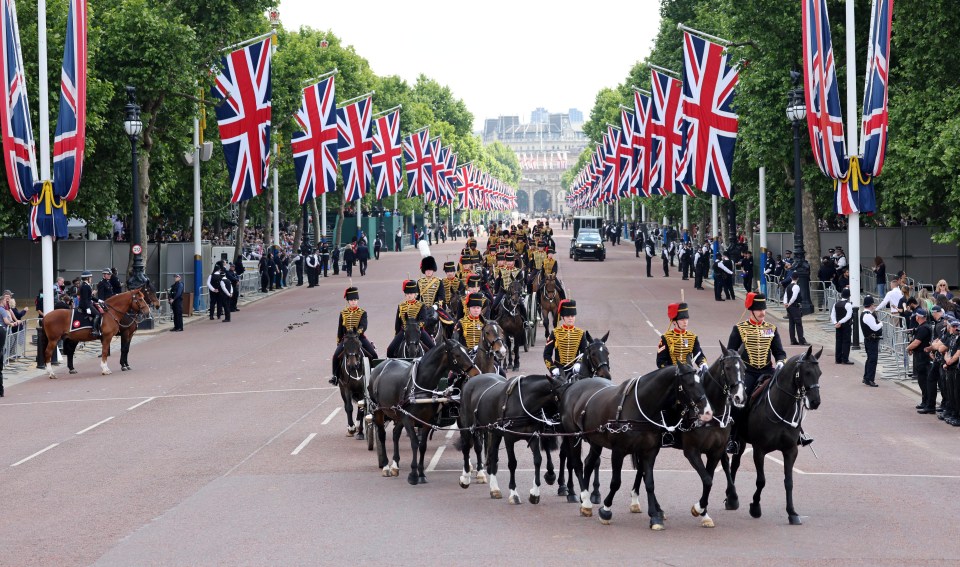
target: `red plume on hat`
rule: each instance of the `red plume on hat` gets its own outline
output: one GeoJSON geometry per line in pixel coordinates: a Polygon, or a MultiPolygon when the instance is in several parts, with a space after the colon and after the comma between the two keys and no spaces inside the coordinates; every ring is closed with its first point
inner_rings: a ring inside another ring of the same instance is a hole
{"type": "Polygon", "coordinates": [[[680,303],[672,303],[667,306],[667,311],[668,317],[671,321],[675,319],[679,313],[680,303]]]}
{"type": "Polygon", "coordinates": [[[749,292],[746,294],[745,303],[744,301],[745,308],[749,310],[752,307],[754,298],[755,298],[756,294],[755,292],[749,292]]]}

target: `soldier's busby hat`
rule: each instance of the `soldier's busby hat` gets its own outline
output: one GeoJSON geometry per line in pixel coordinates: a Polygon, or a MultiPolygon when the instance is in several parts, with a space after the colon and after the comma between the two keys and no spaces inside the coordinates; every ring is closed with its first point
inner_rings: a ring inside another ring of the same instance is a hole
{"type": "Polygon", "coordinates": [[[437,264],[435,259],[431,256],[426,256],[421,260],[420,269],[421,273],[424,273],[429,270],[433,271],[437,271],[437,264]]]}
{"type": "Polygon", "coordinates": [[[473,249],[477,248],[477,242],[475,238],[472,237],[468,239],[467,244],[469,248],[473,249]]]}
{"type": "Polygon", "coordinates": [[[689,319],[689,314],[688,305],[685,303],[672,303],[668,305],[668,316],[671,321],[677,321],[681,319],[689,319]]]}
{"type": "Polygon", "coordinates": [[[92,278],[92,273],[88,271],[85,271],[81,273],[80,278],[83,279],[88,279],[92,278]]]}
{"type": "Polygon", "coordinates": [[[411,293],[415,294],[419,292],[419,290],[416,281],[412,280],[405,280],[403,283],[403,292],[406,294],[411,293]]]}
{"type": "Polygon", "coordinates": [[[746,296],[745,303],[745,308],[752,311],[766,310],[766,299],[764,294],[760,293],[749,292],[746,296]]]}
{"type": "Polygon", "coordinates": [[[346,288],[344,295],[345,300],[359,300],[359,292],[357,287],[350,287],[346,288]]]}
{"type": "Polygon", "coordinates": [[[483,307],[484,296],[478,292],[473,294],[469,294],[467,300],[467,307],[483,307]]]}
{"type": "Polygon", "coordinates": [[[463,265],[470,265],[474,264],[476,260],[474,256],[469,255],[467,256],[462,256],[460,259],[460,263],[463,265]]]}
{"type": "Polygon", "coordinates": [[[443,265],[443,271],[446,272],[455,272],[456,270],[456,266],[455,262],[451,261],[446,261],[443,265]]]}
{"type": "Polygon", "coordinates": [[[504,260],[508,262],[512,262],[515,261],[515,254],[512,252],[507,252],[504,256],[504,260]]]}
{"type": "Polygon", "coordinates": [[[479,287],[481,283],[481,278],[479,274],[473,274],[468,276],[466,286],[469,288],[479,287]]]}
{"type": "Polygon", "coordinates": [[[575,300],[571,299],[562,300],[558,308],[558,312],[560,317],[569,316],[575,316],[577,313],[575,300]]]}
{"type": "Polygon", "coordinates": [[[549,244],[545,246],[547,253],[554,254],[556,253],[556,249],[554,244],[549,244]]]}
{"type": "Polygon", "coordinates": [[[504,261],[505,259],[506,254],[503,252],[499,252],[498,254],[497,252],[496,259],[498,261],[504,261]]]}

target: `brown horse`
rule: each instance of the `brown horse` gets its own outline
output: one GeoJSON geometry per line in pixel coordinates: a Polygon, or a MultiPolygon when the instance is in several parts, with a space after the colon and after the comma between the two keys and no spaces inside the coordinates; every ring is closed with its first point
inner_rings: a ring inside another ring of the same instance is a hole
{"type": "Polygon", "coordinates": [[[101,338],[94,338],[90,326],[71,331],[73,309],[56,309],[44,316],[42,321],[44,332],[44,364],[51,379],[56,378],[50,363],[53,352],[58,342],[63,338],[68,360],[68,367],[71,374],[77,373],[71,362],[77,343],[97,340],[101,341],[101,371],[103,375],[112,374],[107,365],[111,341],[115,335],[121,335],[121,370],[129,370],[126,358],[132,336],[139,322],[150,314],[148,296],[156,297],[151,290],[145,288],[124,292],[113,296],[106,300],[101,325],[101,338]]]}
{"type": "Polygon", "coordinates": [[[541,312],[541,317],[545,331],[545,338],[548,338],[553,328],[555,328],[557,323],[559,305],[561,298],[556,283],[556,274],[545,274],[543,284],[539,290],[539,308],[541,312]]]}

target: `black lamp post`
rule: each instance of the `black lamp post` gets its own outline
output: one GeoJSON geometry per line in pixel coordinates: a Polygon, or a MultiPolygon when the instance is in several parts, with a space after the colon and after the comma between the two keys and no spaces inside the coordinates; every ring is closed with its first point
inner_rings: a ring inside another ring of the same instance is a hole
{"type": "Polygon", "coordinates": [[[128,85],[126,89],[128,100],[125,108],[124,129],[131,141],[133,205],[133,220],[132,251],[134,255],[133,270],[131,275],[127,282],[127,289],[134,289],[139,288],[150,283],[144,272],[143,253],[143,244],[141,240],[141,205],[139,185],[137,143],[143,128],[143,124],[140,117],[140,108],[136,100],[136,88],[128,85]]]}
{"type": "Polygon", "coordinates": [[[802,123],[806,116],[805,98],[803,88],[799,86],[800,72],[791,71],[791,78],[795,87],[788,92],[788,104],[786,110],[786,114],[793,126],[795,191],[794,200],[794,253],[793,276],[800,288],[801,304],[801,311],[804,315],[813,313],[813,307],[810,298],[810,265],[805,256],[802,210],[802,179],[800,149],[800,131],[802,123]]]}

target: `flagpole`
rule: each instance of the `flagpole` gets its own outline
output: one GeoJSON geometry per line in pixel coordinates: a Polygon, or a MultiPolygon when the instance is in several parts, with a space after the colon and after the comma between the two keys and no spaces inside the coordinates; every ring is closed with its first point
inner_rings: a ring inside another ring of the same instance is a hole
{"type": "Polygon", "coordinates": [[[202,254],[201,241],[202,235],[201,231],[202,215],[200,176],[200,156],[201,158],[199,127],[200,120],[198,114],[194,119],[194,126],[193,139],[194,147],[193,180],[194,184],[193,199],[193,229],[194,251],[194,310],[199,311],[200,307],[202,276],[202,254]]]}
{"type": "Polygon", "coordinates": [[[647,96],[651,96],[651,92],[648,90],[643,89],[638,87],[634,85],[632,88],[634,91],[638,92],[647,96]]]}
{"type": "Polygon", "coordinates": [[[251,44],[263,40],[276,34],[275,26],[272,31],[260,35],[225,47],[220,49],[221,53],[234,50],[238,48],[244,47],[251,44]]]}
{"type": "Polygon", "coordinates": [[[759,279],[761,292],[766,294],[767,284],[765,270],[768,251],[767,246],[767,221],[766,198],[766,184],[765,167],[759,167],[759,191],[760,245],[760,272],[759,279]]]}
{"type": "Polygon", "coordinates": [[[339,102],[337,106],[341,108],[349,104],[371,96],[375,94],[375,91],[370,91],[370,92],[357,96],[348,100],[339,102]]]}
{"type": "MultiPolygon", "coordinates": [[[[859,151],[858,136],[858,119],[856,99],[856,92],[855,8],[853,0],[846,0],[846,63],[847,83],[846,87],[847,103],[847,150],[848,158],[856,157],[859,151]]],[[[850,299],[853,309],[853,317],[857,318],[860,305],[861,284],[860,275],[861,258],[860,237],[859,199],[857,205],[857,211],[848,215],[848,241],[849,253],[848,258],[850,299]]],[[[851,348],[859,350],[859,326],[855,324],[851,348]]]]}
{"type": "Polygon", "coordinates": [[[690,230],[689,229],[688,204],[688,196],[683,194],[682,199],[682,226],[684,231],[690,230]]]}
{"type": "Polygon", "coordinates": [[[703,38],[711,40],[724,46],[724,47],[728,46],[731,42],[722,38],[712,35],[703,32],[687,26],[682,23],[678,23],[677,30],[689,32],[693,34],[697,35],[703,38]]]}
{"type": "MultiPolygon", "coordinates": [[[[273,173],[273,244],[279,246],[280,241],[279,230],[279,195],[278,172],[277,162],[278,158],[278,144],[276,140],[277,132],[272,132],[274,136],[273,153],[271,158],[273,173]]],[[[271,23],[272,31],[265,35],[271,37],[271,54],[274,58],[278,49],[277,29],[279,22],[279,15],[277,12],[277,18],[271,17],[271,23]]],[[[242,230],[241,226],[238,230],[242,230]]]]}
{"type": "Polygon", "coordinates": [[[378,113],[373,115],[372,118],[377,118],[383,116],[392,112],[399,109],[402,109],[402,104],[398,104],[398,105],[382,111],[378,113]]]}
{"type": "Polygon", "coordinates": [[[679,79],[680,77],[680,73],[666,68],[655,65],[650,64],[649,67],[662,73],[667,74],[679,79]]]}
{"type": "Polygon", "coordinates": [[[717,241],[718,233],[718,224],[719,220],[718,215],[718,195],[713,195],[711,201],[712,212],[711,221],[711,235],[713,239],[712,254],[712,258],[716,259],[719,249],[719,245],[717,241]]]}
{"type": "Polygon", "coordinates": [[[309,79],[302,81],[301,85],[306,85],[310,84],[311,85],[316,83],[327,77],[338,73],[339,72],[338,68],[334,68],[334,69],[330,71],[309,79]]]}
{"type": "MultiPolygon", "coordinates": [[[[47,50],[46,15],[46,0],[38,0],[38,23],[39,89],[40,147],[41,184],[52,183],[50,160],[50,145],[48,93],[47,50]]],[[[43,312],[49,314],[54,308],[53,285],[54,277],[53,254],[53,235],[43,235],[41,240],[42,270],[43,312]]]]}

